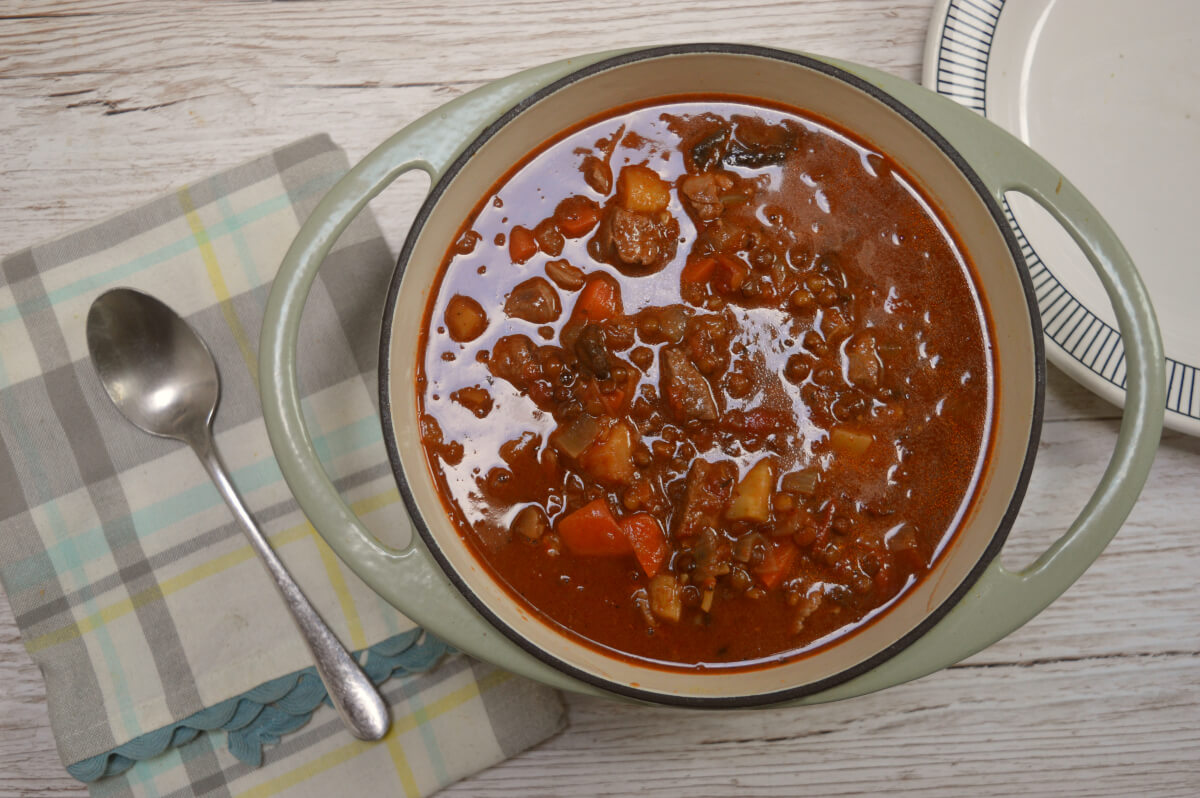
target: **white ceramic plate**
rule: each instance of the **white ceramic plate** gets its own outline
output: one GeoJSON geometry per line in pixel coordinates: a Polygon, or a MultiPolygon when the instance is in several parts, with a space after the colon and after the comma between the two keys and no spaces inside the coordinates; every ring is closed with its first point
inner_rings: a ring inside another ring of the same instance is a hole
{"type": "MultiPolygon", "coordinates": [[[[1200,1],[1179,0],[942,0],[935,10],[925,50],[924,85],[979,112],[1018,137],[1049,160],[1095,204],[1128,248],[1151,294],[1161,325],[1167,359],[1167,427],[1200,436],[1200,248],[1196,247],[1200,219],[1200,1]]],[[[1118,405],[1124,401],[1125,363],[1115,317],[1099,281],[1080,250],[1043,209],[1021,195],[1010,195],[1005,211],[1023,249],[1034,280],[1051,362],[1095,392],[1118,405]]]]}

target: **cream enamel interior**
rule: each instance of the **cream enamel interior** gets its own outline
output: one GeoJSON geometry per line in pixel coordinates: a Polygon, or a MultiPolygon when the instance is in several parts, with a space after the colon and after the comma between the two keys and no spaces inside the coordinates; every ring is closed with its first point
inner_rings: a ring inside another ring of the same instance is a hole
{"type": "Polygon", "coordinates": [[[388,343],[390,408],[404,478],[437,547],[460,581],[499,619],[537,649],[598,679],[663,695],[691,697],[751,696],[787,690],[832,678],[894,646],[953,595],[987,551],[1015,494],[1026,457],[1035,412],[1036,364],[1032,320],[1014,259],[996,222],[970,182],[938,146],[900,114],[867,93],[839,79],[807,67],[759,55],[719,53],[686,53],[636,61],[581,78],[527,108],[486,141],[449,183],[419,233],[407,264],[392,319],[392,336],[388,343]],[[999,390],[994,418],[993,449],[970,514],[929,575],[883,616],[842,641],[789,663],[747,671],[714,673],[662,669],[638,665],[575,641],[512,599],[487,573],[451,525],[426,466],[417,437],[415,371],[420,326],[435,274],[457,229],[483,195],[518,160],[561,131],[616,106],[666,96],[701,92],[732,94],[781,102],[834,121],[897,160],[936,203],[967,250],[992,318],[999,390]]]}

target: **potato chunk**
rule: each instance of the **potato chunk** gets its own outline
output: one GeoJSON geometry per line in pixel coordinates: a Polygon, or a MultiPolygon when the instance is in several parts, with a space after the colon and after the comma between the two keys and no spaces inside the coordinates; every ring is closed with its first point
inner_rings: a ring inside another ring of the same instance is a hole
{"type": "Polygon", "coordinates": [[[855,458],[860,457],[865,453],[874,441],[873,437],[870,433],[845,427],[839,427],[832,430],[830,436],[830,446],[836,454],[855,458]]]}
{"type": "Polygon", "coordinates": [[[674,416],[682,422],[693,420],[714,421],[719,417],[719,410],[710,385],[686,354],[675,347],[666,347],[660,352],[661,392],[674,416]]]}
{"type": "Polygon", "coordinates": [[[452,340],[461,343],[472,341],[484,332],[487,326],[488,320],[485,312],[480,304],[472,298],[457,293],[448,301],[444,316],[446,328],[452,340]]]}
{"type": "Polygon", "coordinates": [[[606,485],[627,485],[631,483],[635,474],[635,465],[633,461],[634,433],[629,424],[623,420],[613,425],[608,432],[593,443],[579,458],[580,466],[594,479],[606,485]]]}
{"type": "Polygon", "coordinates": [[[770,517],[770,500],[774,482],[773,463],[768,459],[763,459],[753,466],[743,479],[734,488],[725,515],[728,520],[742,520],[760,523],[768,521],[770,517]]]}
{"type": "Polygon", "coordinates": [[[549,281],[541,277],[534,277],[517,284],[507,297],[504,307],[505,313],[509,316],[537,324],[547,324],[557,320],[561,313],[561,303],[557,293],[549,281]]]}
{"type": "Polygon", "coordinates": [[[666,209],[670,201],[670,185],[660,178],[656,172],[648,167],[639,165],[632,165],[622,168],[617,183],[617,202],[624,210],[642,213],[655,213],[666,209]]]}

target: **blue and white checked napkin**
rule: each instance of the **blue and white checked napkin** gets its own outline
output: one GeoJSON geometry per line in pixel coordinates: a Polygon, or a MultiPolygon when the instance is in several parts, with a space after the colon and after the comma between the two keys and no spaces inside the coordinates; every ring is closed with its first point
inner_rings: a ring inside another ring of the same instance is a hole
{"type": "MultiPolygon", "coordinates": [[[[45,675],[51,723],[64,765],[97,796],[426,794],[539,742],[564,726],[564,711],[556,693],[448,651],[366,588],[328,549],[298,510],[273,460],[258,402],[256,345],[271,279],[300,223],[348,166],[344,154],[326,137],[317,135],[51,242],[15,253],[0,265],[0,575],[28,652],[45,675]],[[189,448],[137,431],[112,408],[87,359],[83,320],[94,297],[119,284],[154,294],[184,316],[208,340],[221,369],[223,391],[214,432],[233,479],[283,560],[334,631],[362,660],[392,707],[393,729],[382,744],[358,743],[343,729],[310,665],[309,655],[260,563],[189,448]]],[[[319,452],[336,483],[382,540],[403,528],[403,510],[383,448],[375,403],[377,346],[383,300],[394,259],[366,211],[342,237],[312,289],[299,345],[304,408],[319,452]]]]}

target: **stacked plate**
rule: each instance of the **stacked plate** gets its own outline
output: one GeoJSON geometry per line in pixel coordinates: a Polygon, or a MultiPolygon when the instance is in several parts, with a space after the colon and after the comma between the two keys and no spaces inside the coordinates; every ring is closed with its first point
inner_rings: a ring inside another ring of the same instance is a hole
{"type": "MultiPolygon", "coordinates": [[[[1189,0],[1156,0],[1150,3],[1110,0],[944,0],[937,6],[926,47],[924,85],[981,113],[1042,154],[1089,197],[1117,232],[1138,266],[1157,310],[1167,356],[1167,427],[1200,436],[1200,249],[1196,245],[1200,223],[1200,27],[1200,4],[1189,0]]],[[[1125,368],[1121,338],[1103,288],[1080,250],[1043,209],[1023,196],[1011,194],[1005,208],[1031,269],[1045,328],[1048,358],[1058,367],[1101,396],[1119,405],[1124,400],[1125,368]]]]}

